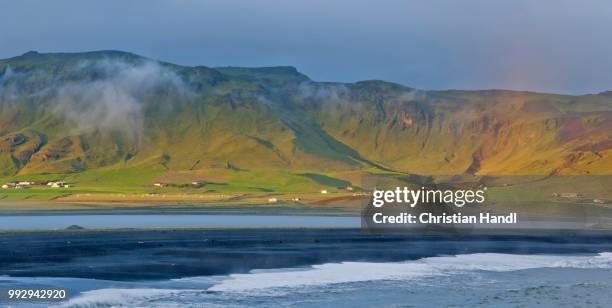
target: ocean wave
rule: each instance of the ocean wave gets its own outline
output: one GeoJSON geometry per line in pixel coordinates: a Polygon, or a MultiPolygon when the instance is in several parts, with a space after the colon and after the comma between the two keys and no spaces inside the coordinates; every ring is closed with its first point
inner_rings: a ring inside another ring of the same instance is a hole
{"type": "Polygon", "coordinates": [[[540,268],[612,268],[612,253],[605,252],[594,256],[521,255],[486,253],[436,257],[430,257],[412,261],[392,263],[353,262],[331,263],[316,265],[304,270],[279,271],[229,275],[227,279],[209,288],[208,291],[232,292],[245,292],[276,288],[289,288],[381,280],[407,280],[429,276],[444,275],[473,271],[490,271],[501,272],[540,268]]]}
{"type": "Polygon", "coordinates": [[[140,288],[134,289],[112,288],[86,291],[59,307],[168,307],[168,303],[181,296],[199,297],[205,294],[223,293],[268,294],[281,290],[304,287],[316,287],[334,284],[388,280],[408,280],[436,276],[443,276],[478,271],[503,272],[541,268],[577,268],[581,269],[598,268],[612,268],[612,253],[606,252],[595,255],[583,256],[540,255],[522,255],[491,253],[470,254],[451,256],[430,257],[412,261],[379,263],[371,262],[349,262],[320,264],[305,268],[294,268],[267,270],[255,270],[245,274],[234,274],[226,276],[213,276],[191,277],[171,280],[164,285],[168,289],[154,288],[140,288]],[[186,285],[190,284],[190,289],[180,289],[186,285]],[[175,284],[178,289],[171,289],[175,284]]]}
{"type": "Polygon", "coordinates": [[[181,290],[145,288],[133,289],[109,288],[107,289],[100,289],[83,292],[78,297],[74,298],[63,304],[56,307],[69,308],[77,308],[112,307],[147,307],[147,301],[154,300],[164,297],[170,297],[178,294],[181,290]]]}

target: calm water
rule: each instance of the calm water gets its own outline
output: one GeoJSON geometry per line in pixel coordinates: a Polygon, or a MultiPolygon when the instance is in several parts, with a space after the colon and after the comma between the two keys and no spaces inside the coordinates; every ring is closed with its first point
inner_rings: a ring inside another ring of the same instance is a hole
{"type": "Polygon", "coordinates": [[[112,214],[105,215],[95,214],[88,215],[0,215],[0,230],[39,229],[62,229],[72,225],[76,225],[87,228],[136,228],[167,227],[226,227],[239,228],[243,227],[252,228],[283,228],[287,227],[306,228],[356,228],[360,226],[360,217],[323,216],[271,215],[216,215],[194,214],[112,214]]]}

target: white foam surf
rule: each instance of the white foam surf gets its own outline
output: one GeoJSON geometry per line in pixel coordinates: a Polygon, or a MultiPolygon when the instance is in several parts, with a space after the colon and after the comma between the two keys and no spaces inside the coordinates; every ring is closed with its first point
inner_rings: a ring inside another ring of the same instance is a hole
{"type": "Polygon", "coordinates": [[[181,290],[145,288],[132,289],[112,288],[100,289],[83,292],[77,297],[57,307],[69,308],[94,307],[147,307],[146,302],[150,300],[160,299],[159,298],[172,296],[178,294],[181,290]]]}
{"type": "Polygon", "coordinates": [[[413,261],[394,263],[353,262],[331,263],[313,266],[304,270],[277,271],[271,272],[252,272],[248,274],[232,274],[225,280],[209,288],[208,291],[239,292],[276,288],[288,288],[380,280],[405,280],[438,275],[448,275],[456,273],[472,271],[488,271],[503,272],[539,268],[560,267],[583,268],[612,268],[612,253],[603,253],[593,256],[562,256],[540,255],[521,255],[485,253],[440,257],[431,257],[413,261]]]}
{"type": "Polygon", "coordinates": [[[578,268],[582,269],[595,268],[612,268],[612,253],[607,252],[589,256],[523,255],[489,253],[434,257],[430,257],[412,261],[380,263],[370,262],[347,262],[316,265],[306,268],[293,268],[269,270],[254,270],[247,274],[234,274],[226,276],[214,276],[192,277],[172,280],[164,285],[171,289],[152,288],[127,289],[121,288],[98,289],[85,292],[65,303],[60,307],[145,307],[168,306],[167,302],[161,306],[158,301],[165,299],[170,299],[188,294],[206,297],[200,288],[215,292],[258,294],[311,286],[322,286],[334,284],[385,280],[408,280],[434,276],[450,275],[478,271],[505,272],[541,268],[578,268]],[[190,290],[182,289],[186,284],[190,285],[190,290]],[[178,289],[172,289],[175,284],[178,289]]]}

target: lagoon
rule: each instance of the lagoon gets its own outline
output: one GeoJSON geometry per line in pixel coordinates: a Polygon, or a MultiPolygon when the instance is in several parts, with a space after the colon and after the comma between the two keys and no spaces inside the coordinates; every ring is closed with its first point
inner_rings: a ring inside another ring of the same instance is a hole
{"type": "Polygon", "coordinates": [[[63,229],[75,224],[84,228],[100,229],[105,228],[360,228],[360,218],[352,216],[325,216],[303,215],[240,215],[208,214],[61,214],[29,215],[0,215],[0,230],[28,230],[63,229]]]}

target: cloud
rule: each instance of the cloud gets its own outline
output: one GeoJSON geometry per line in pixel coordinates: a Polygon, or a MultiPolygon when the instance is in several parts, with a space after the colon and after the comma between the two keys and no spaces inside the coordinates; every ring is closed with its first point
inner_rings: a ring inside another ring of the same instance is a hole
{"type": "Polygon", "coordinates": [[[0,103],[14,101],[18,96],[18,89],[16,85],[13,81],[17,76],[18,78],[20,74],[16,74],[13,70],[10,65],[6,65],[3,72],[0,73],[0,103]]]}
{"type": "Polygon", "coordinates": [[[117,61],[104,60],[93,62],[83,62],[74,70],[83,70],[94,73],[98,77],[85,81],[70,82],[58,88],[52,102],[53,112],[67,120],[74,128],[74,133],[80,134],[97,130],[112,131],[127,131],[137,138],[142,131],[144,102],[148,99],[152,99],[162,91],[170,91],[178,93],[179,97],[189,95],[189,88],[175,72],[154,62],[145,62],[141,64],[134,64],[117,61]]]}
{"type": "Polygon", "coordinates": [[[311,82],[303,82],[299,84],[296,94],[299,97],[311,99],[322,100],[326,101],[335,100],[339,100],[346,99],[350,92],[348,88],[343,84],[314,84],[311,82]]]}
{"type": "Polygon", "coordinates": [[[0,76],[0,84],[4,83],[7,80],[14,74],[14,72],[11,67],[10,65],[6,65],[6,66],[4,70],[0,76]]]}

